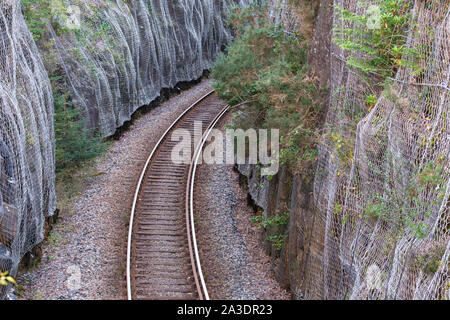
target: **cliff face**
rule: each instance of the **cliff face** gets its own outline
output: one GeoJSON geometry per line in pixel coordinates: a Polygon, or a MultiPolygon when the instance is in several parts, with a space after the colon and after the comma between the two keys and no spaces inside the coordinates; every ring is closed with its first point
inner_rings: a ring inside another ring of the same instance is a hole
{"type": "Polygon", "coordinates": [[[414,74],[406,67],[401,67],[389,87],[378,94],[378,103],[360,119],[357,112],[364,103],[363,93],[367,84],[346,64],[346,54],[330,40],[337,35],[332,32],[332,26],[343,26],[335,9],[337,5],[359,13],[365,9],[354,1],[324,1],[320,3],[308,60],[322,84],[330,84],[330,96],[317,168],[313,177],[293,175],[283,169],[273,180],[261,179],[256,168],[241,166],[240,171],[249,178],[249,192],[268,218],[288,208],[291,215],[285,245],[279,253],[266,241],[267,249],[272,252],[277,278],[298,296],[313,299],[449,299],[449,256],[450,252],[449,219],[450,174],[449,87],[450,69],[449,50],[450,22],[449,1],[416,1],[411,13],[413,22],[407,33],[407,47],[419,50],[422,74],[414,74]]]}
{"type": "Polygon", "coordinates": [[[7,0],[0,3],[0,270],[15,270],[21,257],[43,239],[44,218],[55,211],[54,168],[53,98],[49,80],[38,51],[22,17],[18,1],[7,0]]]}
{"type": "Polygon", "coordinates": [[[59,12],[57,27],[70,29],[58,36],[50,23],[48,26],[51,40],[43,50],[49,51],[44,55],[52,57],[47,64],[62,72],[77,104],[82,107],[89,120],[91,127],[99,128],[103,136],[111,135],[140,107],[148,104],[158,97],[162,88],[173,88],[177,82],[194,80],[200,77],[205,70],[211,67],[215,57],[230,40],[231,35],[224,25],[225,14],[230,5],[246,5],[250,0],[193,0],[171,1],[150,0],[112,1],[107,0],[85,1],[72,0],[66,2],[66,9],[59,12]]]}
{"type": "MultiPolygon", "coordinates": [[[[448,261],[450,250],[449,224],[450,168],[450,120],[448,116],[450,101],[449,90],[450,68],[449,52],[450,46],[450,16],[449,1],[416,1],[411,11],[412,22],[407,33],[407,47],[419,51],[420,74],[405,66],[400,67],[392,83],[379,96],[378,102],[362,119],[358,119],[357,110],[364,102],[364,83],[359,76],[347,68],[345,53],[333,45],[331,49],[331,98],[326,124],[335,134],[321,143],[319,165],[314,184],[314,196],[321,219],[324,223],[323,284],[320,294],[326,298],[440,299],[449,297],[448,284],[448,261]],[[344,149],[336,140],[336,136],[350,142],[349,156],[343,154],[344,149]],[[357,124],[356,129],[352,128],[352,123],[357,124]]],[[[335,1],[335,5],[339,5],[354,11],[365,10],[352,1],[335,1]]],[[[338,27],[347,27],[335,17],[334,24],[338,27]]]]}

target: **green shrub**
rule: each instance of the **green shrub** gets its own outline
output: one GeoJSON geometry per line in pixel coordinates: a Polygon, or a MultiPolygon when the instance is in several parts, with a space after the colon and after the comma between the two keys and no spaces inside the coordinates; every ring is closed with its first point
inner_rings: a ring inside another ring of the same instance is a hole
{"type": "Polygon", "coordinates": [[[273,226],[282,227],[288,224],[290,214],[291,213],[287,212],[281,215],[279,214],[275,214],[272,218],[265,218],[260,215],[255,216],[250,220],[257,225],[258,229],[263,228],[265,228],[273,226]]]}
{"type": "MultiPolygon", "coordinates": [[[[407,185],[403,188],[400,188],[391,186],[386,189],[383,194],[377,194],[370,200],[365,208],[365,217],[376,220],[380,219],[383,221],[391,223],[399,230],[407,227],[417,239],[422,239],[428,236],[431,227],[424,221],[431,216],[432,212],[439,204],[445,192],[444,183],[442,162],[444,158],[440,158],[433,162],[429,162],[419,171],[412,174],[407,185]],[[428,193],[433,190],[434,195],[424,200],[419,195],[428,193]],[[426,212],[422,212],[424,208],[428,208],[426,212]]],[[[396,180],[400,181],[404,180],[404,176],[398,175],[396,180]]],[[[385,178],[386,184],[390,185],[390,180],[385,178]]]]}
{"type": "Polygon", "coordinates": [[[426,252],[420,255],[416,259],[417,264],[426,274],[430,274],[432,275],[437,272],[440,265],[445,252],[445,247],[442,243],[434,246],[426,252]]]}
{"type": "Polygon", "coordinates": [[[246,129],[255,128],[280,129],[281,139],[280,159],[282,163],[293,164],[314,159],[316,152],[316,142],[318,124],[323,105],[318,102],[321,93],[319,88],[311,76],[306,62],[307,42],[304,37],[297,34],[287,34],[279,27],[271,23],[265,12],[265,6],[254,6],[247,8],[237,8],[233,10],[229,20],[236,33],[236,37],[233,43],[228,47],[227,52],[218,59],[212,71],[214,86],[220,97],[225,100],[231,105],[240,105],[239,112],[235,113],[235,127],[246,129]]]}
{"type": "Polygon", "coordinates": [[[106,150],[106,144],[101,142],[101,137],[95,133],[93,129],[87,129],[86,121],[82,116],[80,110],[71,103],[67,94],[63,94],[54,89],[54,104],[55,108],[54,119],[54,123],[56,146],[55,154],[56,162],[56,170],[59,172],[79,166],[85,161],[96,157],[106,150]]]}

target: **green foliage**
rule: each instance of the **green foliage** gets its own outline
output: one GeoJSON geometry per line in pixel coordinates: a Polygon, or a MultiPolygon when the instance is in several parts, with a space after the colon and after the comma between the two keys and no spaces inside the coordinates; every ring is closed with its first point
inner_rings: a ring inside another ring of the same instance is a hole
{"type": "Polygon", "coordinates": [[[432,274],[436,273],[441,263],[442,258],[445,252],[445,244],[439,244],[434,246],[426,252],[420,255],[416,259],[417,265],[427,274],[433,275],[432,274]]]}
{"type": "Polygon", "coordinates": [[[367,218],[377,219],[381,219],[387,221],[389,217],[390,212],[388,203],[382,196],[378,195],[376,195],[369,203],[365,210],[365,214],[367,218]]]}
{"type": "MultiPolygon", "coordinates": [[[[418,55],[417,51],[406,47],[406,38],[405,34],[411,21],[411,9],[414,2],[407,0],[383,0],[375,7],[369,7],[362,16],[341,7],[337,7],[339,15],[344,26],[335,28],[335,34],[338,36],[332,40],[348,53],[347,62],[349,66],[365,73],[369,73],[379,75],[384,79],[388,77],[393,77],[397,71],[399,67],[404,66],[415,68],[418,55]],[[349,28],[347,24],[351,25],[349,28]]],[[[362,2],[357,5],[366,7],[367,3],[362,2]]]]}
{"type": "Polygon", "coordinates": [[[280,251],[282,248],[286,239],[286,235],[282,234],[277,234],[273,235],[270,235],[268,239],[276,249],[276,250],[280,251]]]}
{"type": "Polygon", "coordinates": [[[418,182],[422,185],[428,186],[426,185],[428,185],[432,187],[437,186],[445,182],[443,178],[442,173],[443,168],[440,165],[436,166],[436,164],[430,161],[420,173],[418,176],[418,182]]]}
{"type": "Polygon", "coordinates": [[[258,229],[265,228],[263,229],[269,228],[273,231],[269,233],[268,239],[273,246],[279,251],[281,250],[285,241],[286,237],[283,232],[288,224],[290,216],[290,212],[286,212],[282,214],[276,214],[270,218],[263,218],[261,214],[252,217],[251,221],[257,225],[258,229]]]}
{"type": "MultiPolygon", "coordinates": [[[[80,26],[68,28],[67,23],[69,17],[68,8],[68,4],[62,0],[22,0],[23,13],[29,29],[36,41],[42,39],[46,24],[50,22],[54,30],[59,35],[72,31],[76,38],[78,45],[90,50],[93,55],[98,49],[95,43],[102,42],[103,47],[107,48],[114,52],[116,51],[116,41],[112,33],[112,26],[104,19],[102,11],[95,3],[86,3],[82,5],[89,7],[89,12],[82,15],[83,20],[80,26]]],[[[124,62],[120,53],[115,53],[115,57],[120,62],[124,62]]],[[[82,60],[80,54],[76,52],[76,46],[73,50],[76,57],[82,60]]]]}
{"type": "Polygon", "coordinates": [[[79,166],[83,162],[99,155],[104,152],[107,146],[101,141],[101,137],[91,129],[87,129],[86,122],[83,118],[79,109],[73,106],[67,94],[62,94],[58,91],[54,89],[54,103],[55,109],[54,118],[54,122],[56,145],[55,155],[57,172],[59,172],[79,166]]]}
{"type": "Polygon", "coordinates": [[[369,110],[373,108],[376,104],[378,100],[377,96],[373,94],[371,94],[366,96],[366,103],[368,106],[369,110]]]}
{"type": "Polygon", "coordinates": [[[251,128],[275,128],[280,129],[281,139],[280,159],[282,163],[295,164],[300,161],[309,161],[314,157],[317,132],[317,125],[323,106],[317,102],[320,95],[320,91],[314,80],[310,77],[306,63],[307,44],[305,38],[296,34],[287,34],[279,27],[271,23],[265,12],[264,6],[253,5],[247,8],[237,8],[233,10],[229,20],[236,33],[235,41],[228,47],[227,53],[219,58],[212,71],[212,76],[215,80],[214,86],[220,97],[232,105],[243,104],[235,114],[235,127],[246,129],[251,128]]]}
{"type": "MultiPolygon", "coordinates": [[[[390,188],[383,193],[375,195],[369,202],[364,211],[366,218],[385,221],[391,223],[399,228],[407,227],[413,234],[416,238],[423,239],[428,235],[430,226],[423,221],[431,216],[433,208],[439,204],[444,194],[444,179],[442,174],[443,170],[442,163],[443,159],[440,159],[436,162],[430,162],[422,169],[411,177],[409,182],[403,191],[398,188],[390,188]],[[421,200],[421,195],[431,191],[437,195],[432,199],[421,200]],[[424,208],[428,208],[428,212],[422,213],[424,208]]],[[[396,179],[400,181],[403,179],[396,179]]]]}
{"type": "Polygon", "coordinates": [[[271,218],[265,218],[260,215],[259,215],[252,217],[252,222],[256,224],[258,228],[258,229],[265,228],[273,226],[281,227],[287,225],[290,216],[289,212],[288,212],[281,215],[277,214],[271,218]]]}
{"type": "Polygon", "coordinates": [[[28,27],[30,31],[33,36],[34,40],[39,40],[42,36],[46,22],[42,19],[51,20],[51,13],[48,6],[49,5],[48,1],[32,0],[22,0],[23,10],[24,16],[27,22],[28,27]]]}
{"type": "Polygon", "coordinates": [[[104,17],[101,9],[99,9],[95,4],[87,4],[89,7],[89,14],[83,15],[83,21],[80,27],[74,31],[77,41],[77,45],[90,50],[91,54],[95,54],[99,49],[96,43],[102,43],[102,47],[114,52],[115,58],[117,62],[124,62],[121,53],[117,52],[117,47],[118,45],[112,31],[112,27],[104,17]]]}
{"type": "Polygon", "coordinates": [[[35,41],[37,41],[41,39],[47,23],[51,23],[58,35],[67,31],[66,27],[59,23],[58,19],[63,20],[67,15],[67,10],[66,3],[62,0],[22,0],[22,10],[29,29],[35,41]]]}

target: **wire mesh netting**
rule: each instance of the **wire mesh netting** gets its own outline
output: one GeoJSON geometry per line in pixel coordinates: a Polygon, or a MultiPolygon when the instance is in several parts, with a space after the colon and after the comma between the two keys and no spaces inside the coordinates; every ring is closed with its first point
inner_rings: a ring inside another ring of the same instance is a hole
{"type": "Polygon", "coordinates": [[[268,3],[268,13],[272,20],[274,24],[283,26],[283,29],[287,32],[291,32],[295,31],[302,22],[298,20],[298,16],[294,15],[293,5],[291,1],[287,0],[270,0],[268,3]]]}
{"type": "Polygon", "coordinates": [[[20,12],[20,1],[4,0],[0,2],[0,270],[15,273],[21,257],[43,239],[43,228],[45,217],[53,214],[55,207],[54,174],[53,98],[49,80],[40,58],[39,53],[20,12]]]}
{"type": "MultiPolygon", "coordinates": [[[[314,185],[316,211],[321,219],[316,219],[311,243],[320,251],[310,255],[305,280],[305,298],[348,299],[449,299],[450,209],[450,174],[449,161],[450,145],[449,90],[450,64],[450,20],[449,1],[415,1],[411,12],[412,20],[407,35],[406,46],[419,52],[421,72],[416,73],[407,66],[401,67],[391,85],[383,91],[376,105],[361,118],[362,106],[365,102],[368,85],[355,70],[347,67],[348,54],[333,43],[331,63],[331,98],[325,127],[326,135],[320,146],[320,158],[314,185]]],[[[334,37],[343,36],[336,31],[352,27],[352,22],[342,20],[336,8],[340,7],[362,15],[370,4],[377,5],[380,1],[349,1],[335,0],[334,37]]]]}
{"type": "Polygon", "coordinates": [[[88,118],[91,127],[98,127],[103,136],[111,135],[140,107],[148,104],[158,97],[162,88],[173,88],[178,82],[189,81],[200,77],[205,70],[211,67],[215,57],[231,39],[230,31],[225,26],[225,13],[231,5],[246,5],[250,0],[194,0],[171,1],[149,0],[120,1],[100,0],[85,1],[75,0],[64,0],[67,9],[59,13],[59,21],[72,31],[58,37],[49,23],[53,41],[52,54],[55,54],[69,84],[76,102],[84,111],[88,118]]]}

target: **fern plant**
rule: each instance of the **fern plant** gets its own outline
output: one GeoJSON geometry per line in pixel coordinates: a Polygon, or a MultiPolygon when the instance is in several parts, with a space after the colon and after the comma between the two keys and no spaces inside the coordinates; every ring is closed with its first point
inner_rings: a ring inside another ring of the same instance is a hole
{"type": "MultiPolygon", "coordinates": [[[[411,22],[411,9],[414,2],[407,0],[383,0],[376,6],[368,7],[364,14],[358,14],[337,6],[338,15],[342,24],[334,28],[334,32],[336,36],[333,40],[339,47],[348,53],[346,61],[349,66],[363,73],[374,74],[384,79],[394,76],[398,69],[403,66],[410,67],[416,69],[418,55],[418,51],[412,48],[406,46],[406,38],[405,34],[411,22]]],[[[367,7],[367,3],[362,2],[357,5],[367,7]]]]}

